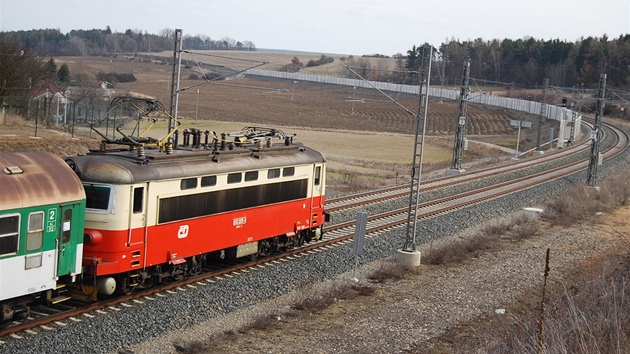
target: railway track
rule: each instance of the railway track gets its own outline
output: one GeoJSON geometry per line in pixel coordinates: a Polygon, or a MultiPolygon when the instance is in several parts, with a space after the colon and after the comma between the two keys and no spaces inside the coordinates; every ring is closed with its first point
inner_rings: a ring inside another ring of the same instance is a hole
{"type": "MultiPolygon", "coordinates": [[[[421,181],[421,186],[420,190],[424,192],[452,186],[488,177],[496,176],[532,167],[539,166],[565,158],[579,154],[581,152],[588,151],[590,147],[590,140],[584,139],[577,144],[570,146],[552,154],[539,156],[539,157],[515,161],[504,164],[498,167],[495,166],[476,170],[457,175],[447,176],[421,181]]],[[[404,184],[350,195],[336,198],[327,202],[326,211],[333,212],[348,208],[365,205],[370,203],[383,201],[384,200],[408,196],[410,187],[408,184],[404,184]]]]}
{"type": "MultiPolygon", "coordinates": [[[[231,273],[248,272],[267,265],[325,250],[332,245],[347,242],[354,237],[354,220],[328,226],[323,240],[312,243],[300,248],[253,261],[220,265],[202,274],[179,281],[90,304],[84,304],[77,302],[60,304],[52,308],[36,308],[32,317],[24,321],[10,323],[0,328],[0,343],[3,336],[11,336],[19,338],[29,333],[36,333],[40,327],[45,330],[52,324],[63,326],[71,325],[74,321],[81,321],[81,317],[94,317],[93,313],[105,310],[120,311],[130,303],[151,301],[155,297],[189,287],[201,286],[212,282],[218,277],[229,277],[231,273]]],[[[588,158],[581,158],[556,168],[551,168],[537,173],[510,179],[501,183],[476,189],[421,203],[418,212],[418,220],[423,220],[458,209],[477,204],[578,172],[586,169],[588,165],[588,158]]],[[[424,182],[421,190],[439,189],[473,180],[511,172],[560,159],[586,151],[591,144],[588,140],[578,145],[565,149],[558,153],[508,164],[495,169],[491,168],[424,182]]],[[[365,205],[408,196],[409,185],[404,185],[377,191],[329,200],[329,211],[334,212],[356,208],[365,205]]],[[[369,216],[366,237],[372,237],[386,230],[396,228],[406,224],[407,208],[401,208],[387,212],[369,216]]],[[[614,127],[606,126],[608,143],[602,147],[604,161],[608,160],[618,155],[628,147],[629,139],[626,133],[614,127]]]]}

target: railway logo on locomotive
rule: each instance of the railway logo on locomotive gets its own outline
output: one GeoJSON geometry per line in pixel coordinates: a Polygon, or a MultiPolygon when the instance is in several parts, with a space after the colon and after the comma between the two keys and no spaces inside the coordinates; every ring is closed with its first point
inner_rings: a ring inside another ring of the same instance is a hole
{"type": "Polygon", "coordinates": [[[178,238],[180,239],[185,238],[188,236],[189,232],[189,225],[181,225],[178,231],[178,238]]]}

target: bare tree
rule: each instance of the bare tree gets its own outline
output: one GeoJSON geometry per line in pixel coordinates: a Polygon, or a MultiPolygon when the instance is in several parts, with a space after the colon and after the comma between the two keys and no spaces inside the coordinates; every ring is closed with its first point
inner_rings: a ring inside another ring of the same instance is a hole
{"type": "Polygon", "coordinates": [[[160,36],[171,39],[174,39],[175,32],[173,29],[169,28],[163,28],[159,33],[160,36]]]}
{"type": "Polygon", "coordinates": [[[16,39],[5,37],[0,37],[0,74],[0,96],[3,101],[2,103],[12,108],[18,113],[22,113],[26,108],[28,98],[34,87],[42,83],[47,77],[48,72],[46,62],[35,55],[33,51],[24,48],[20,42],[16,39]]]}
{"type": "Polygon", "coordinates": [[[109,34],[105,36],[105,46],[104,51],[107,52],[112,52],[115,54],[119,52],[120,50],[119,40],[119,36],[115,34],[109,34]]]}
{"type": "Polygon", "coordinates": [[[247,41],[243,41],[244,48],[249,51],[256,51],[256,47],[254,43],[246,40],[247,41]]]}

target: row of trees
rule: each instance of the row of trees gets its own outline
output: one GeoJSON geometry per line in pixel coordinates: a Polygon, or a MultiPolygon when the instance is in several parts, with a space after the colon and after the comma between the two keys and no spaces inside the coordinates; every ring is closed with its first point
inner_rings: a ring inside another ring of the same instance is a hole
{"type": "MultiPolygon", "coordinates": [[[[59,29],[45,29],[24,31],[2,32],[0,36],[5,37],[16,38],[25,46],[41,56],[74,56],[97,55],[115,55],[119,53],[157,52],[173,50],[173,42],[175,31],[168,28],[161,30],[159,34],[151,34],[137,30],[128,29],[123,33],[113,33],[109,26],[104,30],[99,29],[85,30],[73,30],[65,34],[61,33],[59,29]]],[[[239,50],[256,51],[255,44],[249,41],[237,41],[229,37],[225,37],[219,40],[214,40],[204,35],[197,35],[193,36],[185,34],[182,39],[184,47],[191,50],[239,50]]]]}
{"type": "MultiPolygon", "coordinates": [[[[557,40],[538,40],[531,38],[513,40],[509,39],[485,41],[481,39],[461,42],[453,39],[441,44],[439,48],[434,48],[434,61],[432,73],[432,84],[452,83],[462,76],[462,65],[465,59],[471,59],[470,77],[482,82],[498,84],[502,83],[515,84],[519,86],[531,87],[542,84],[544,78],[549,78],[551,86],[571,87],[581,84],[587,88],[597,88],[601,72],[607,74],[607,84],[612,87],[622,87],[630,84],[630,35],[624,35],[611,40],[607,36],[583,38],[575,42],[569,42],[557,40]]],[[[418,70],[422,56],[422,51],[428,44],[409,49],[406,56],[399,55],[399,70],[418,70]]]]}

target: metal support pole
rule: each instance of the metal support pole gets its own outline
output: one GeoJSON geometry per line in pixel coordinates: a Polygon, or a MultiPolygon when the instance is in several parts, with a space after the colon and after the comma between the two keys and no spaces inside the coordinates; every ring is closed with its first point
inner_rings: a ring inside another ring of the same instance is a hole
{"type": "Polygon", "coordinates": [[[426,121],[428,106],[428,99],[430,76],[431,71],[432,47],[423,47],[423,55],[420,67],[420,73],[419,100],[418,111],[416,115],[416,125],[414,149],[413,164],[411,171],[410,193],[408,209],[406,236],[405,244],[402,251],[411,252],[416,252],[416,223],[420,193],[420,185],[424,147],[424,140],[426,128],[426,121]],[[420,124],[422,119],[422,127],[420,124]]]}
{"type": "Polygon", "coordinates": [[[181,71],[181,56],[183,40],[182,39],[182,29],[176,29],[174,33],[174,42],[173,65],[171,84],[171,95],[168,125],[167,135],[174,129],[175,122],[173,122],[173,118],[177,119],[178,113],[178,106],[179,86],[181,71]]]}
{"type": "Polygon", "coordinates": [[[549,83],[549,79],[545,78],[543,81],[543,95],[541,103],[540,117],[539,122],[537,138],[537,144],[536,151],[542,151],[542,133],[543,125],[546,120],[546,112],[547,90],[549,83]]]}
{"type": "Polygon", "coordinates": [[[596,186],[598,167],[601,161],[599,145],[600,147],[601,128],[604,110],[604,105],[606,90],[606,74],[600,74],[599,89],[597,104],[597,108],[595,114],[595,121],[593,130],[591,137],[592,144],[591,145],[589,165],[587,179],[588,185],[592,187],[596,186]]]}
{"type": "Polygon", "coordinates": [[[75,127],[76,113],[76,102],[72,102],[72,132],[71,137],[74,138],[75,127]]]}
{"type": "MultiPolygon", "coordinates": [[[[576,95],[577,108],[576,109],[572,109],[572,123],[569,142],[571,144],[575,141],[576,137],[576,133],[575,126],[577,118],[579,118],[581,114],[582,106],[582,100],[581,91],[582,85],[581,83],[578,87],[576,95]]],[[[572,106],[573,108],[573,104],[572,102],[572,106]]]]}
{"type": "Polygon", "coordinates": [[[38,121],[39,113],[40,103],[40,99],[37,100],[37,101],[35,117],[35,137],[37,137],[38,131],[38,121]]]}
{"type": "Polygon", "coordinates": [[[459,118],[455,137],[452,162],[452,170],[461,170],[462,166],[463,154],[465,142],[465,135],[467,120],[466,114],[469,88],[470,60],[468,59],[464,61],[462,83],[460,93],[459,118]]]}
{"type": "Polygon", "coordinates": [[[198,87],[197,89],[196,105],[195,118],[195,124],[197,124],[198,115],[199,107],[199,95],[200,91],[198,87]]]}

